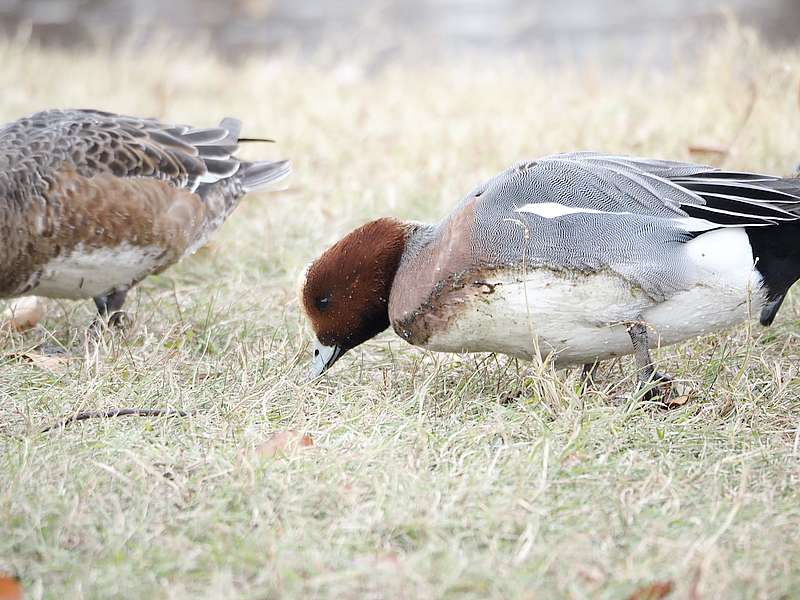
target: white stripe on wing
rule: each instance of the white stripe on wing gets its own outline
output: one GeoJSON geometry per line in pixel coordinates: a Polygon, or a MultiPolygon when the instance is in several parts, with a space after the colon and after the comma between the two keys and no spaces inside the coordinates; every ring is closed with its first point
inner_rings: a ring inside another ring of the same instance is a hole
{"type": "MultiPolygon", "coordinates": [[[[524,212],[534,214],[547,219],[557,218],[572,214],[578,214],[582,213],[611,215],[642,216],[628,211],[606,211],[588,208],[569,206],[553,202],[546,202],[542,203],[530,203],[516,209],[516,212],[524,212]]],[[[687,216],[663,219],[672,225],[689,232],[709,231],[723,226],[707,220],[687,216]]],[[[740,225],[733,225],[730,227],[737,227],[740,225]]]]}

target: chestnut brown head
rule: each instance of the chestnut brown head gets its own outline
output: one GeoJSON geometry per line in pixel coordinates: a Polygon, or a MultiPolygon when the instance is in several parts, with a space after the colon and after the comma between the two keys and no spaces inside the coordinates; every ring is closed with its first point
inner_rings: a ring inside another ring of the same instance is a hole
{"type": "Polygon", "coordinates": [[[404,250],[409,228],[407,224],[393,219],[383,218],[366,224],[348,234],[325,252],[308,267],[300,292],[301,305],[316,335],[313,364],[311,375],[316,377],[331,366],[346,352],[380,333],[389,326],[388,304],[394,278],[404,250]]]}

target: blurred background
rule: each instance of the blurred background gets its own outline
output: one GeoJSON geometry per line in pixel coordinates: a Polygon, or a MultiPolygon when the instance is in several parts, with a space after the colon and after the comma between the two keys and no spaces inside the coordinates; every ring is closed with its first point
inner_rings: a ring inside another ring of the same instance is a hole
{"type": "Polygon", "coordinates": [[[508,54],[535,54],[538,61],[665,67],[683,60],[730,19],[757,30],[768,44],[779,47],[794,43],[800,32],[800,0],[389,0],[368,2],[349,0],[0,0],[0,26],[5,34],[25,36],[42,45],[104,45],[109,43],[145,46],[157,36],[209,45],[230,61],[273,54],[292,54],[311,59],[336,61],[357,54],[368,57],[373,71],[393,62],[427,60],[472,54],[502,57],[508,54]]]}

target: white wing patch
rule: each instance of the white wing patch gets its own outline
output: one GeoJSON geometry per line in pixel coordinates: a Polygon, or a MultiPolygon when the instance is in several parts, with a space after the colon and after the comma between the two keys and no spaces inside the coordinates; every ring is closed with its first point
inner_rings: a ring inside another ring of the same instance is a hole
{"type": "MultiPolygon", "coordinates": [[[[516,209],[516,212],[525,212],[534,214],[549,219],[556,218],[571,214],[582,213],[604,213],[605,211],[587,208],[574,207],[552,202],[544,202],[542,203],[530,203],[516,209]]],[[[611,214],[632,214],[630,213],[622,212],[620,213],[608,213],[611,214]]]]}
{"type": "MultiPolygon", "coordinates": [[[[516,212],[524,212],[534,214],[547,219],[559,218],[567,215],[584,213],[595,214],[637,216],[637,213],[625,211],[606,211],[588,208],[569,206],[553,202],[545,202],[541,203],[530,203],[516,209],[516,212]]],[[[725,226],[703,219],[688,217],[681,217],[663,219],[674,226],[689,232],[707,231],[725,226]]]]}

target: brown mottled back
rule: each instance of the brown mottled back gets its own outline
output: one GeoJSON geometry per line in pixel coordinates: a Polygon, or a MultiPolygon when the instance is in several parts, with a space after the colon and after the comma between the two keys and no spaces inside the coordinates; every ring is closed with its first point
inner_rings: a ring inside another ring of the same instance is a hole
{"type": "Polygon", "coordinates": [[[51,110],[12,123],[0,129],[0,298],[34,292],[43,268],[54,260],[69,266],[70,256],[79,249],[84,256],[94,250],[139,247],[156,248],[157,259],[132,281],[116,280],[112,269],[107,274],[108,290],[126,289],[150,273],[159,272],[203,244],[233,210],[246,192],[286,176],[291,170],[287,162],[246,163],[235,158],[241,122],[226,118],[219,127],[204,129],[163,124],[153,119],[141,119],[92,110],[51,110]]]}

